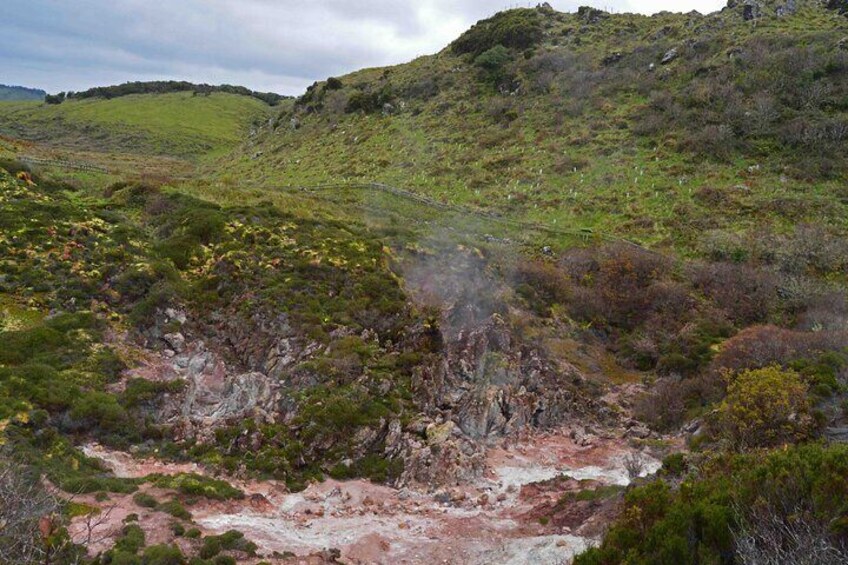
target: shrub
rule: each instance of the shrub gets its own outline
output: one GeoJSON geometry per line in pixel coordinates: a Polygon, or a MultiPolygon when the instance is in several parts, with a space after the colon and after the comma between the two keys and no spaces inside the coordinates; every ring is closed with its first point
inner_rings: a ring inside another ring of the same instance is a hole
{"type": "Polygon", "coordinates": [[[174,489],[183,494],[191,496],[203,496],[207,498],[218,500],[239,499],[244,498],[244,493],[225,481],[211,478],[192,473],[184,473],[173,475],[152,475],[148,478],[156,487],[174,489]]]}
{"type": "Polygon", "coordinates": [[[135,524],[131,524],[124,527],[121,537],[116,542],[114,547],[116,551],[126,552],[135,555],[145,544],[145,534],[141,527],[135,524]]]}
{"type": "Polygon", "coordinates": [[[668,378],[659,380],[651,390],[637,399],[634,407],[636,416],[656,429],[667,430],[679,425],[683,420],[685,413],[685,405],[680,382],[674,379],[668,378]]]}
{"type": "Polygon", "coordinates": [[[159,505],[159,510],[160,510],[180,519],[187,520],[191,520],[191,514],[178,500],[174,499],[159,505]]]}
{"type": "Polygon", "coordinates": [[[737,372],[746,369],[762,368],[774,364],[785,366],[800,360],[813,360],[824,354],[843,351],[848,347],[848,332],[838,331],[803,332],[780,328],[771,325],[748,327],[724,343],[712,364],[713,372],[720,372],[726,370],[737,372]]]}
{"type": "Polygon", "coordinates": [[[128,428],[129,418],[125,410],[112,394],[96,391],[86,394],[74,402],[69,415],[75,426],[83,429],[109,433],[116,432],[126,432],[128,428]]]}
{"type": "Polygon", "coordinates": [[[211,536],[204,538],[202,546],[198,554],[202,559],[211,559],[220,553],[222,549],[222,544],[217,536],[211,536]]]}
{"type": "Polygon", "coordinates": [[[496,45],[477,56],[474,60],[474,65],[481,70],[488,81],[498,85],[504,79],[506,66],[512,59],[510,51],[502,45],[496,45]]]}
{"type": "Polygon", "coordinates": [[[538,11],[533,9],[514,9],[499,13],[488,19],[479,21],[450,45],[452,51],[457,54],[470,54],[476,56],[497,45],[519,50],[523,50],[536,46],[543,38],[542,19],[538,11]]]}
{"type": "Polygon", "coordinates": [[[133,500],[136,505],[147,508],[154,508],[158,505],[158,501],[152,496],[146,493],[137,493],[133,496],[133,500]]]}
{"type": "Polygon", "coordinates": [[[184,565],[186,561],[184,556],[178,547],[171,545],[162,544],[148,547],[145,550],[142,557],[142,565],[184,565]]]}
{"type": "Polygon", "coordinates": [[[683,475],[687,468],[687,462],[685,454],[681,453],[674,453],[665,457],[662,462],[662,466],[660,471],[663,475],[668,476],[679,477],[683,475]]]}
{"type": "Polygon", "coordinates": [[[394,98],[393,90],[390,85],[386,84],[377,90],[358,90],[353,93],[348,100],[345,111],[351,113],[360,111],[367,114],[382,111],[384,105],[392,102],[394,98]]]}
{"type": "Polygon", "coordinates": [[[329,77],[326,82],[326,90],[338,90],[343,88],[343,83],[339,78],[333,77],[329,77]]]}
{"type": "MultiPolygon", "coordinates": [[[[623,512],[609,529],[602,544],[577,557],[574,565],[610,565],[622,563],[736,563],[739,558],[734,541],[744,538],[750,531],[744,524],[759,521],[761,526],[775,525],[779,531],[758,556],[767,555],[776,549],[790,550],[797,547],[798,538],[793,537],[794,525],[800,524],[821,535],[814,540],[817,547],[839,546],[844,538],[844,501],[848,485],[843,479],[848,469],[848,448],[844,445],[827,446],[812,444],[763,453],[718,455],[701,463],[697,478],[687,479],[676,492],[661,480],[634,488],[626,494],[623,512]]],[[[797,561],[775,559],[767,562],[780,563],[797,561]]]]}
{"type": "Polygon", "coordinates": [[[776,306],[777,294],[777,279],[772,273],[746,265],[730,263],[712,263],[691,268],[691,275],[695,288],[699,289],[730,317],[736,323],[743,326],[767,321],[776,306]]]}
{"type": "Polygon", "coordinates": [[[731,379],[725,399],[719,407],[717,415],[720,435],[739,449],[774,446],[786,442],[794,442],[810,436],[812,424],[806,386],[795,371],[784,371],[775,365],[766,368],[744,371],[731,379]]]}

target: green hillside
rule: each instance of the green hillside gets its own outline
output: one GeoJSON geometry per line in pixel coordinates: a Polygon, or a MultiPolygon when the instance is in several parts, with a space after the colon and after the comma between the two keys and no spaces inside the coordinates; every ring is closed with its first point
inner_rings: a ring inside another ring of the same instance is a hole
{"type": "Polygon", "coordinates": [[[55,106],[34,102],[12,102],[0,103],[0,134],[68,149],[113,152],[123,152],[191,158],[225,153],[246,137],[251,127],[266,120],[272,107],[254,98],[230,94],[216,93],[207,96],[188,93],[133,95],[110,99],[69,100],[55,106]]]}
{"type": "Polygon", "coordinates": [[[848,19],[816,2],[794,2],[795,11],[779,10],[776,3],[764,3],[753,20],[741,4],[714,14],[613,15],[587,8],[568,15],[545,8],[512,10],[480,23],[443,51],[396,67],[365,70],[316,84],[228,163],[227,172],[263,185],[292,185],[347,181],[379,181],[410,188],[444,201],[486,208],[514,217],[556,225],[599,229],[657,244],[696,246],[708,231],[784,229],[797,222],[813,221],[845,228],[848,118],[848,58],[845,41],[848,19]]]}

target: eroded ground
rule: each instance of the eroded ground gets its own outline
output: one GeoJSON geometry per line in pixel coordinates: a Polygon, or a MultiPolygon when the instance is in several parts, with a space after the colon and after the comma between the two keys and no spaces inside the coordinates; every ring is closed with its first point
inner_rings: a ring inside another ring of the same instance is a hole
{"type": "MultiPolygon", "coordinates": [[[[326,558],[328,549],[338,549],[345,563],[568,563],[573,555],[595,543],[616,503],[618,488],[630,483],[626,460],[638,459],[641,475],[656,472],[660,461],[616,436],[564,429],[557,432],[506,439],[488,449],[486,473],[472,484],[458,485],[433,492],[388,487],[360,480],[339,482],[332,479],[313,484],[301,493],[289,493],[281,483],[231,481],[246,493],[244,500],[220,502],[203,499],[189,507],[195,523],[205,535],[237,529],[259,546],[259,555],[282,562],[303,562],[326,558]]],[[[95,552],[108,548],[129,514],[137,513],[150,543],[174,542],[185,545],[190,541],[173,538],[168,527],[173,518],[158,511],[138,507],[132,495],[115,496],[105,505],[114,506],[106,521],[97,527],[90,549],[95,552]]],[[[204,471],[197,466],[136,459],[130,455],[89,444],[85,454],[101,459],[118,477],[142,477],[152,473],[169,474],[204,471]]],[[[144,485],[142,491],[166,500],[172,493],[144,485]]],[[[80,538],[88,534],[82,518],[75,521],[73,533],[80,538]]],[[[84,502],[105,506],[91,499],[84,502]]]]}

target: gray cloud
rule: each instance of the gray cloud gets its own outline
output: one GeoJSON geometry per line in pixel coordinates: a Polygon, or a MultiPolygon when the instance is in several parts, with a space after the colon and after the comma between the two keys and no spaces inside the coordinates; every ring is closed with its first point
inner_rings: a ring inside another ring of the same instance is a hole
{"type": "MultiPolygon", "coordinates": [[[[477,20],[504,8],[520,5],[499,0],[175,0],[167,1],[129,0],[4,0],[0,13],[0,82],[39,87],[52,91],[84,89],[95,85],[112,84],[129,80],[182,79],[198,82],[241,84],[255,89],[297,94],[313,81],[360,68],[400,63],[422,54],[435,53],[477,20]]],[[[663,10],[712,12],[724,3],[719,0],[604,0],[608,10],[652,13],[663,10]]],[[[564,0],[550,2],[558,10],[571,11],[588,0],[564,0]]]]}

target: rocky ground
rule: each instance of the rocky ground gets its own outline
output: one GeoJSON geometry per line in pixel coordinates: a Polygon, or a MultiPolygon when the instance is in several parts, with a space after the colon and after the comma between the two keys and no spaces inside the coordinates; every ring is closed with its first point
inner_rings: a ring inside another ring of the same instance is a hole
{"type": "MultiPolygon", "coordinates": [[[[647,475],[660,467],[659,460],[615,435],[567,428],[550,433],[535,433],[501,440],[487,449],[484,474],[476,480],[430,492],[407,488],[398,489],[361,480],[316,482],[300,493],[290,493],[278,482],[232,481],[247,494],[243,500],[222,502],[202,500],[190,507],[194,521],[206,536],[236,529],[259,546],[258,555],[270,558],[276,554],[279,562],[326,562],[338,556],[345,563],[464,563],[487,562],[510,563],[568,563],[572,556],[597,541],[618,500],[616,488],[628,485],[633,474],[647,475]],[[613,495],[593,497],[584,494],[604,491],[613,495]]],[[[105,504],[92,499],[83,502],[112,509],[104,523],[97,526],[89,546],[92,553],[107,548],[119,532],[127,515],[137,513],[150,542],[189,543],[173,536],[167,526],[171,518],[163,513],[137,507],[131,495],[116,496],[105,504]]],[[[89,444],[85,454],[102,460],[118,477],[142,477],[152,473],[169,474],[204,471],[193,464],[182,465],[135,459],[129,454],[89,444]]],[[[81,538],[89,534],[81,517],[74,524],[73,534],[81,538]]],[[[166,490],[145,486],[141,489],[160,499],[170,495],[166,490]]]]}

